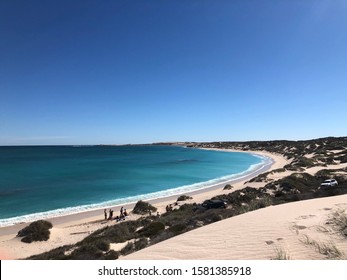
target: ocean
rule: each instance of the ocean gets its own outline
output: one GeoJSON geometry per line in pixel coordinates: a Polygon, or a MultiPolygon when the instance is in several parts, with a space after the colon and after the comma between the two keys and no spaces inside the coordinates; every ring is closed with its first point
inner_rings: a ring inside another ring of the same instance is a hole
{"type": "Polygon", "coordinates": [[[5,226],[17,223],[58,216],[114,205],[120,205],[136,201],[167,196],[205,188],[215,184],[245,175],[269,163],[269,158],[261,157],[248,153],[215,151],[181,147],[180,146],[130,145],[128,146],[22,146],[0,147],[0,226],[5,226]]]}

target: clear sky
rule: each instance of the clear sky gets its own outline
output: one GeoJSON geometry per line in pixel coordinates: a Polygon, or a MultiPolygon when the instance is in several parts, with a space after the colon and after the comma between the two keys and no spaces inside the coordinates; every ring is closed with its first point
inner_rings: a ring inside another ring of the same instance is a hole
{"type": "Polygon", "coordinates": [[[109,144],[148,143],[162,141],[234,141],[290,139],[294,140],[347,135],[347,1],[343,0],[272,0],[209,0],[133,1],[117,0],[90,1],[0,0],[0,145],[53,144],[109,144]]]}

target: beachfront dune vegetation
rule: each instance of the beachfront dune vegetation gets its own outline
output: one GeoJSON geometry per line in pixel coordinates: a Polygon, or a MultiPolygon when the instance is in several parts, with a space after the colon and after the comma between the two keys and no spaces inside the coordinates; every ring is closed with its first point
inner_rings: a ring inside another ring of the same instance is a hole
{"type": "Polygon", "coordinates": [[[265,151],[280,154],[293,161],[289,165],[284,168],[288,169],[299,170],[304,167],[321,166],[326,166],[330,164],[347,163],[347,137],[328,137],[311,140],[295,141],[280,140],[272,141],[257,141],[235,142],[192,142],[188,144],[192,147],[203,148],[236,149],[246,151],[252,150],[265,151]]]}
{"type": "Polygon", "coordinates": [[[224,190],[232,190],[234,187],[229,184],[226,184],[223,189],[224,190]]]}
{"type": "Polygon", "coordinates": [[[192,199],[192,197],[187,195],[182,195],[177,198],[177,202],[182,201],[184,201],[192,199]]]}
{"type": "Polygon", "coordinates": [[[326,223],[333,227],[334,230],[338,232],[345,238],[347,238],[347,209],[344,209],[340,208],[332,213],[332,214],[326,223]]]}
{"type": "Polygon", "coordinates": [[[140,214],[140,215],[144,214],[148,214],[149,212],[153,212],[157,211],[157,208],[151,205],[147,202],[141,200],[137,202],[132,212],[135,214],[140,214]]]}
{"type": "MultiPolygon", "coordinates": [[[[149,214],[157,210],[147,202],[140,201],[135,205],[133,213],[141,215],[137,220],[123,221],[103,228],[95,232],[76,244],[57,248],[48,252],[30,257],[28,259],[116,259],[123,255],[125,255],[183,233],[215,222],[247,212],[273,205],[302,200],[337,195],[347,194],[347,168],[333,169],[323,169],[312,175],[304,172],[305,167],[335,165],[347,162],[347,137],[339,138],[325,138],[307,141],[298,141],[238,142],[186,143],[192,147],[219,148],[230,148],[244,150],[261,150],[281,154],[290,159],[290,163],[284,168],[261,174],[254,179],[248,182],[245,188],[218,196],[210,199],[222,199],[228,202],[227,209],[197,209],[197,205],[186,200],[182,200],[180,206],[159,216],[149,214]],[[321,181],[334,178],[339,182],[338,187],[330,188],[320,188],[321,181]],[[292,171],[289,175],[277,180],[268,179],[270,173],[292,171]],[[111,249],[113,243],[126,243],[123,248],[118,251],[111,249]],[[259,188],[252,187],[252,183],[257,181],[266,182],[266,186],[259,188]]],[[[345,211],[332,216],[331,221],[343,236],[347,236],[346,227],[347,220],[345,211]]],[[[288,255],[278,250],[275,259],[289,259],[288,255]]]]}
{"type": "Polygon", "coordinates": [[[50,235],[50,229],[52,228],[52,224],[48,221],[43,220],[39,220],[34,222],[33,222],[18,232],[17,237],[24,237],[20,240],[25,243],[30,243],[36,241],[46,241],[49,239],[50,235]]]}
{"type": "Polygon", "coordinates": [[[159,232],[164,230],[165,228],[165,224],[160,221],[153,221],[137,232],[141,237],[152,237],[158,234],[159,232]]]}

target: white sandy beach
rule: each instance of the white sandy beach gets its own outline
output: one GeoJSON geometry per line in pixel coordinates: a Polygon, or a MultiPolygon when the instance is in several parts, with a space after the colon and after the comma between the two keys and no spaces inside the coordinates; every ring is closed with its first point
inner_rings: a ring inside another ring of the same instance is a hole
{"type": "MultiPolygon", "coordinates": [[[[306,226],[305,230],[313,231],[312,228],[322,222],[330,210],[321,210],[325,208],[333,209],[347,202],[347,196],[341,196],[324,199],[313,200],[287,204],[274,207],[270,207],[238,216],[194,230],[127,256],[126,259],[254,259],[270,259],[276,245],[289,251],[291,258],[296,259],[322,259],[322,257],[307,249],[303,248],[298,240],[300,236],[292,231],[295,225],[306,226]],[[305,216],[310,217],[309,219],[298,219],[305,216]]],[[[0,258],[17,259],[44,252],[60,246],[76,243],[95,230],[116,223],[112,221],[107,222],[103,221],[103,209],[92,211],[50,219],[53,224],[50,240],[43,242],[34,242],[30,244],[23,243],[16,236],[17,232],[27,224],[21,224],[0,229],[0,258]]],[[[228,181],[210,188],[188,194],[194,198],[189,203],[195,202],[199,203],[214,196],[231,192],[222,189],[228,181]]],[[[273,163],[269,170],[281,168],[289,162],[283,156],[260,151],[253,152],[273,158],[273,163]]],[[[159,213],[164,213],[166,205],[176,202],[178,195],[154,200],[149,202],[158,208],[159,213]]],[[[234,187],[232,191],[243,188],[248,185],[254,187],[263,187],[265,183],[245,183],[251,178],[247,176],[241,180],[230,182],[234,187]]],[[[129,212],[135,206],[133,204],[124,206],[129,212]]],[[[139,217],[130,213],[128,219],[135,219],[139,217]]],[[[123,246],[126,244],[112,244],[113,248],[123,246]]],[[[113,207],[114,212],[118,213],[120,207],[113,207]]],[[[283,173],[276,173],[276,177],[287,175],[283,173]]],[[[341,166],[335,165],[330,168],[340,168],[341,166]]]]}

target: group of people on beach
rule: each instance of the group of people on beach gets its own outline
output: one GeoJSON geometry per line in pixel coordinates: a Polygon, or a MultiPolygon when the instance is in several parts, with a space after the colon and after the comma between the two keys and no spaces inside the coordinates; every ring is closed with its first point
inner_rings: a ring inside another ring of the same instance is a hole
{"type": "Polygon", "coordinates": [[[125,217],[129,215],[128,214],[125,208],[122,206],[120,210],[120,215],[115,217],[114,219],[113,216],[113,209],[110,208],[107,214],[107,209],[104,209],[104,219],[107,220],[116,220],[117,222],[123,220],[125,220],[125,217]]]}

